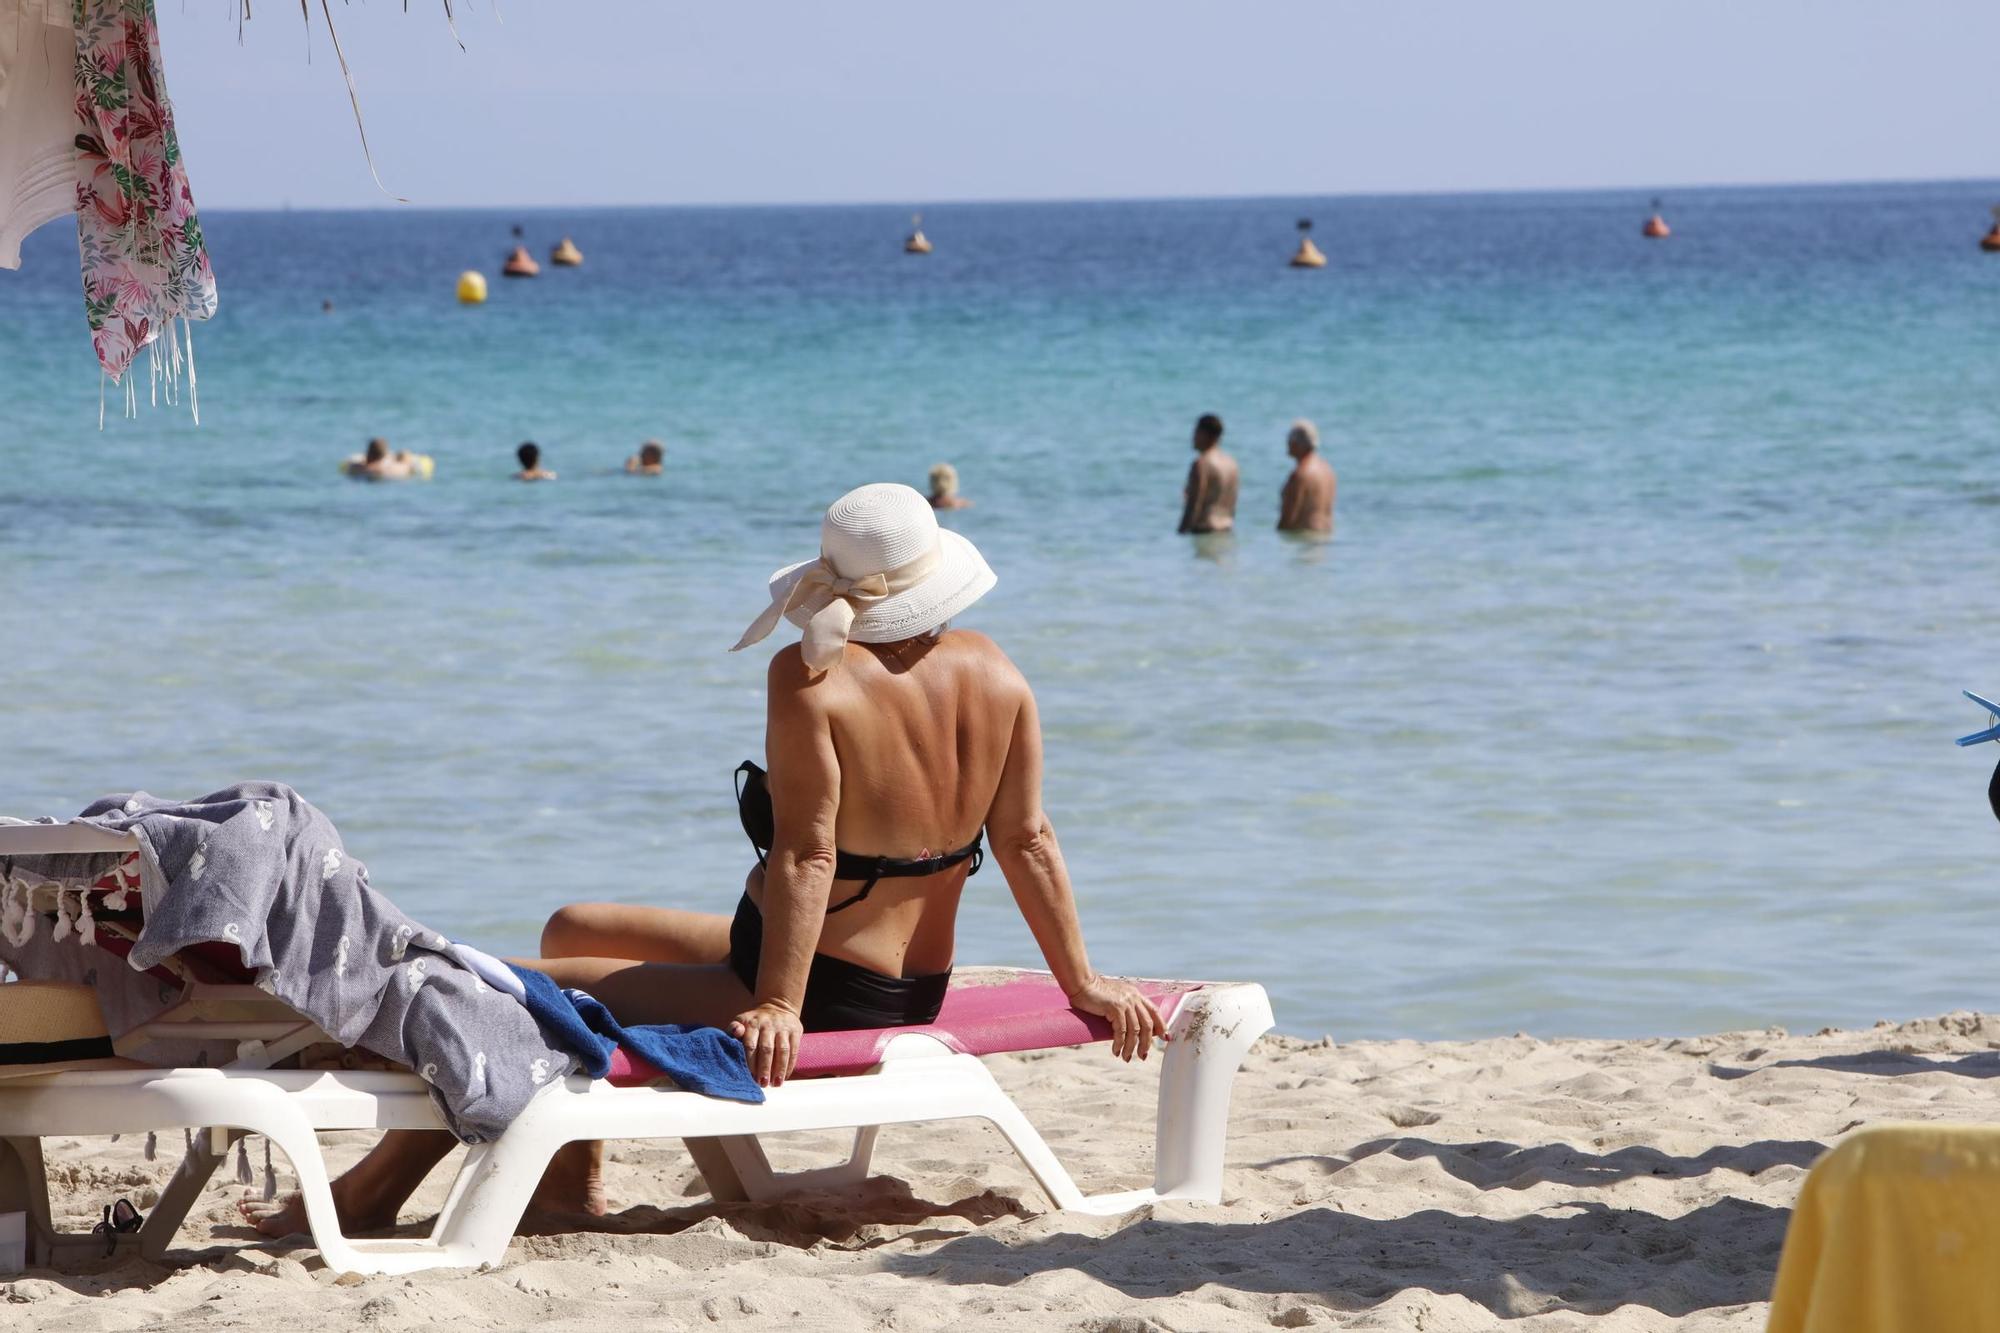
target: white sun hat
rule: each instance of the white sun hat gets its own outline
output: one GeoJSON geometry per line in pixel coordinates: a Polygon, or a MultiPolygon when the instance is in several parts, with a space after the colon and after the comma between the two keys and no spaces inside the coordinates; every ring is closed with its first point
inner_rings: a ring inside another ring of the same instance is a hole
{"type": "Polygon", "coordinates": [[[807,666],[822,672],[837,664],[847,642],[889,643],[933,631],[962,612],[997,584],[997,577],[969,540],[939,526],[930,503],[915,490],[902,484],[878,483],[855,488],[830,505],[822,522],[820,558],[788,565],[769,578],[770,604],[733,647],[733,651],[755,644],[772,632],[781,616],[806,630],[802,646],[807,666]]]}

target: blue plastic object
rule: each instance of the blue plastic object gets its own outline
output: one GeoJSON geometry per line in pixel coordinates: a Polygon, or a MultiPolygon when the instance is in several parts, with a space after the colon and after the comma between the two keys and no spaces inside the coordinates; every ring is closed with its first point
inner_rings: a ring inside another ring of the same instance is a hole
{"type": "Polygon", "coordinates": [[[1984,708],[1992,715],[1995,725],[1983,730],[1957,739],[1956,744],[1960,746],[1968,746],[1989,741],[2000,741],[2000,705],[1966,689],[1964,696],[1984,708]]]}

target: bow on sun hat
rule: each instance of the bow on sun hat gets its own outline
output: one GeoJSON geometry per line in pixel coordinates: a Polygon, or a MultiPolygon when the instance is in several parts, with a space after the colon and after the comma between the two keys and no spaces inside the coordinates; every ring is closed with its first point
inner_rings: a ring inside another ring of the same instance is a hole
{"type": "Polygon", "coordinates": [[[936,630],[996,585],[996,576],[972,544],[959,534],[940,528],[929,502],[912,487],[881,482],[852,490],[830,505],[822,522],[820,558],[779,569],[769,579],[770,603],[730,650],[737,651],[767,638],[782,617],[805,629],[801,647],[806,665],[821,673],[838,664],[847,642],[888,643],[936,630]]]}

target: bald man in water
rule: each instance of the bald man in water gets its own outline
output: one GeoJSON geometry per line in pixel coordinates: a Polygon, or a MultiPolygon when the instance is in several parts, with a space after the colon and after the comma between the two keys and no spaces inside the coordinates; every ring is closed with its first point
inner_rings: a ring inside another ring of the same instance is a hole
{"type": "Polygon", "coordinates": [[[1197,456],[1190,469],[1186,485],[1184,510],[1177,532],[1199,534],[1233,530],[1240,472],[1236,461],[1219,447],[1224,428],[1218,416],[1207,414],[1198,419],[1191,439],[1197,456]]]}
{"type": "Polygon", "coordinates": [[[1287,451],[1296,464],[1281,493],[1281,509],[1277,527],[1280,532],[1332,532],[1337,479],[1334,471],[1321,454],[1317,429],[1310,420],[1300,419],[1292,424],[1287,436],[1287,451]]]}

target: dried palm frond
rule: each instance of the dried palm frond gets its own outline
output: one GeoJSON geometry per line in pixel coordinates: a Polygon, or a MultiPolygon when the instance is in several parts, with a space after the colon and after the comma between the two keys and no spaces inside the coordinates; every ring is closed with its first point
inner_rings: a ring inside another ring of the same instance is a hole
{"type": "MultiPolygon", "coordinates": [[[[353,75],[342,48],[331,10],[331,0],[319,0],[321,14],[325,21],[347,89],[356,122],[357,131],[370,173],[378,188],[398,202],[410,202],[405,198],[392,194],[382,182],[373,160],[353,75]]],[[[462,51],[467,48],[455,25],[454,0],[440,0],[448,28],[462,51]]],[[[241,0],[238,18],[240,43],[243,33],[243,24],[252,17],[252,0],[241,0]]],[[[302,18],[309,36],[312,29],[312,0],[300,0],[302,18]]],[[[404,0],[405,13],[409,11],[409,0],[404,0]]]]}

